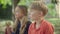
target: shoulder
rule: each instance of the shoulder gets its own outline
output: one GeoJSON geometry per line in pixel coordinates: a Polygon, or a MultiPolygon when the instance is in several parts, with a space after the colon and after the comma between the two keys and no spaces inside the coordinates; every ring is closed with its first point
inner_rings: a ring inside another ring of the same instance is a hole
{"type": "Polygon", "coordinates": [[[26,26],[26,28],[30,28],[29,27],[31,23],[30,21],[27,21],[26,26]]]}
{"type": "Polygon", "coordinates": [[[45,20],[45,22],[46,26],[50,27],[54,27],[53,26],[51,22],[45,20]]]}
{"type": "Polygon", "coordinates": [[[32,21],[27,21],[27,24],[25,25],[30,26],[31,22],[32,21]]]}
{"type": "Polygon", "coordinates": [[[34,28],[34,24],[36,23],[31,23],[29,27],[29,29],[33,29],[34,28]]]}
{"type": "Polygon", "coordinates": [[[49,22],[45,20],[45,25],[46,29],[50,29],[54,30],[53,24],[52,24],[49,22]]]}

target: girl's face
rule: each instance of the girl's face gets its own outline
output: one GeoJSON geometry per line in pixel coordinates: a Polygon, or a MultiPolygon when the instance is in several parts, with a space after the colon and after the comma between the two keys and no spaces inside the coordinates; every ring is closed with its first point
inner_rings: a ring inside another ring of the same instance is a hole
{"type": "Polygon", "coordinates": [[[23,16],[22,10],[18,7],[16,7],[15,12],[15,18],[19,18],[18,19],[20,18],[20,20],[23,16]]]}
{"type": "Polygon", "coordinates": [[[32,10],[28,12],[30,18],[35,21],[38,20],[40,20],[41,19],[43,15],[42,11],[34,10],[32,10]]]}

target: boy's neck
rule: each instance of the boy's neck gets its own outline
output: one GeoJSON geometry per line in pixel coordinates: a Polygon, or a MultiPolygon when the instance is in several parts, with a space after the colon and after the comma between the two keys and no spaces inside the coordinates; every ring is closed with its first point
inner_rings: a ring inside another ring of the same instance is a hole
{"type": "Polygon", "coordinates": [[[41,21],[44,19],[41,18],[40,20],[36,21],[36,25],[35,26],[37,30],[40,26],[41,24],[41,21]]]}
{"type": "Polygon", "coordinates": [[[44,18],[42,18],[38,20],[37,19],[36,24],[40,24],[43,19],[44,18]]]}

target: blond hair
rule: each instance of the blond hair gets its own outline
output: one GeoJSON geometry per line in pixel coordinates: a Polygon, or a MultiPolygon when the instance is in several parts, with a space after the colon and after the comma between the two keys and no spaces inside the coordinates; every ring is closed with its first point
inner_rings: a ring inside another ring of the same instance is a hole
{"type": "Polygon", "coordinates": [[[21,22],[22,22],[20,30],[20,34],[24,34],[24,29],[25,31],[26,25],[28,20],[26,16],[23,17],[21,22]]]}
{"type": "Polygon", "coordinates": [[[44,3],[36,1],[34,3],[33,1],[29,8],[30,10],[33,9],[38,10],[43,12],[43,16],[45,16],[48,11],[48,8],[47,7],[44,3]]]}
{"type": "Polygon", "coordinates": [[[7,21],[6,24],[6,26],[10,26],[11,24],[11,22],[7,21]]]}
{"type": "MultiPolygon", "coordinates": [[[[24,34],[24,30],[25,30],[28,19],[27,21],[27,7],[25,6],[16,6],[20,8],[18,9],[21,9],[23,14],[25,15],[23,16],[22,20],[19,21],[23,23],[24,24],[21,24],[20,30],[20,34],[24,34]]],[[[16,19],[15,24],[15,30],[16,32],[16,28],[18,24],[16,19]]]]}

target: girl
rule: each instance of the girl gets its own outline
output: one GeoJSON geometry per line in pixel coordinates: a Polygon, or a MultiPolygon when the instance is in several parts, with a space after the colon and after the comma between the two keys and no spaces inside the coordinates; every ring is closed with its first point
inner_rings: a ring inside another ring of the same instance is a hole
{"type": "Polygon", "coordinates": [[[12,34],[13,30],[12,31],[11,23],[10,22],[6,22],[5,34],[12,34]]]}
{"type": "Polygon", "coordinates": [[[18,33],[23,34],[28,34],[28,29],[31,22],[29,20],[28,22],[27,13],[27,7],[22,5],[21,6],[17,6],[15,9],[15,34],[20,34],[18,33]]]}

